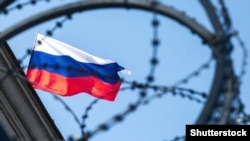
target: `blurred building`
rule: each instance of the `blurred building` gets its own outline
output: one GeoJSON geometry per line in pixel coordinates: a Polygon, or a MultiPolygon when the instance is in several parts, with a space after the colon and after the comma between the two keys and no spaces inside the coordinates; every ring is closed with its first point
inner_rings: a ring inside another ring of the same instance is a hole
{"type": "Polygon", "coordinates": [[[0,44],[0,141],[20,140],[25,141],[47,141],[64,140],[61,134],[55,125],[53,121],[40,100],[30,83],[24,80],[25,74],[18,61],[15,57],[8,44],[5,42],[0,44]]]}

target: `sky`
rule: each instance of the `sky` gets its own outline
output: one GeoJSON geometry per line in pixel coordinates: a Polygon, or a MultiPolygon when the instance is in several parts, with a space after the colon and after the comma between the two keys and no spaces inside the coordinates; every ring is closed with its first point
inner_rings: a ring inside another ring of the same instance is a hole
{"type": "MultiPolygon", "coordinates": [[[[117,62],[122,66],[132,71],[131,75],[118,74],[127,81],[134,81],[144,83],[147,77],[150,72],[152,53],[153,48],[151,42],[154,36],[154,30],[151,24],[153,17],[153,13],[136,9],[114,9],[108,8],[82,12],[73,14],[71,20],[67,20],[63,23],[62,27],[55,30],[52,37],[97,56],[110,59],[117,62]]],[[[125,117],[122,122],[117,123],[107,131],[101,132],[92,137],[89,141],[101,141],[105,140],[114,141],[135,141],[139,140],[148,141],[165,141],[185,135],[185,124],[194,124],[204,104],[184,98],[178,95],[173,96],[171,92],[159,98],[153,99],[147,104],[143,104],[134,112],[125,117]]],[[[199,68],[203,64],[209,60],[211,56],[211,51],[207,45],[202,44],[202,40],[196,35],[191,33],[190,30],[169,18],[157,15],[160,24],[157,29],[160,42],[158,49],[157,56],[159,63],[156,67],[154,75],[155,80],[153,84],[161,86],[171,86],[199,68]]],[[[103,100],[99,100],[92,108],[89,112],[86,121],[86,131],[94,131],[100,124],[107,123],[112,119],[114,115],[121,113],[127,109],[128,105],[135,102],[139,96],[140,90],[125,89],[120,91],[115,101],[111,102],[103,100]]],[[[54,98],[52,94],[40,90],[36,90],[37,93],[62,135],[66,140],[70,136],[76,139],[81,136],[81,130],[71,114],[65,108],[63,104],[54,98]]],[[[7,15],[0,14],[1,25],[0,30],[2,33],[7,28],[18,23],[30,16],[57,6],[73,2],[78,0],[54,0],[50,2],[42,1],[37,2],[35,6],[28,4],[20,10],[13,8],[18,4],[26,3],[29,0],[18,0],[8,7],[11,9],[7,15]]],[[[36,33],[46,34],[46,31],[53,29],[58,21],[63,21],[66,17],[61,17],[42,23],[27,30],[13,37],[7,41],[18,60],[26,55],[27,49],[31,49],[35,38],[36,33]]],[[[249,1],[225,0],[232,22],[233,29],[238,32],[247,49],[250,44],[249,38],[250,24],[249,16],[247,15],[249,8],[249,1]]],[[[212,27],[199,1],[161,0],[162,3],[175,7],[177,10],[184,11],[188,16],[193,18],[213,33],[212,27]]],[[[206,70],[201,71],[200,75],[191,79],[188,83],[179,85],[180,87],[192,89],[201,92],[208,93],[213,79],[215,61],[213,59],[206,70]]],[[[85,93],[81,93],[71,97],[59,97],[72,109],[81,122],[86,109],[95,98],[85,93]]],[[[241,98],[246,107],[245,112],[250,113],[249,94],[249,86],[247,86],[250,82],[249,66],[247,64],[246,73],[243,77],[240,93],[241,98]]],[[[232,41],[234,48],[232,57],[236,74],[240,74],[243,55],[239,42],[234,37],[232,41]]],[[[27,67],[29,60],[29,56],[22,60],[22,66],[27,67]]],[[[148,97],[157,94],[153,90],[148,90],[148,97]]],[[[217,1],[213,0],[215,6],[219,6],[217,1]]],[[[122,84],[121,89],[130,85],[122,84]]]]}

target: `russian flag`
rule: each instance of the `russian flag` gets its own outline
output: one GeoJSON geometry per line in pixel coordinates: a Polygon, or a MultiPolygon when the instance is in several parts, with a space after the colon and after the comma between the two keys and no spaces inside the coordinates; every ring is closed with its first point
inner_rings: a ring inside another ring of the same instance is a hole
{"type": "Polygon", "coordinates": [[[52,38],[43,35],[38,33],[36,38],[27,71],[27,77],[32,84],[34,88],[39,89],[63,96],[70,96],[78,94],[82,92],[87,93],[95,97],[111,101],[114,101],[120,88],[121,82],[118,73],[120,71],[130,75],[130,71],[124,68],[112,60],[100,58],[73,47],[68,44],[52,38]]]}

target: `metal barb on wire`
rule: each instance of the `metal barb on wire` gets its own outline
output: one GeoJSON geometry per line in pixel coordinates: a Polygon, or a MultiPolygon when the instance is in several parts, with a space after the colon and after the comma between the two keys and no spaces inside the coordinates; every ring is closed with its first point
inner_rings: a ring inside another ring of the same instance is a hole
{"type": "MultiPolygon", "coordinates": [[[[6,6],[1,12],[0,10],[0,14],[5,14],[5,15],[9,13],[14,10],[19,10],[23,9],[23,7],[30,5],[34,5],[38,2],[44,1],[48,2],[51,0],[27,0],[26,2],[15,4],[17,5],[7,8],[6,6]]],[[[16,1],[18,0],[14,0],[16,1]]]]}
{"type": "Polygon", "coordinates": [[[185,136],[176,136],[175,138],[168,140],[162,140],[165,141],[185,141],[185,136]]]}
{"type": "Polygon", "coordinates": [[[96,99],[94,100],[89,104],[85,110],[84,115],[83,114],[82,118],[83,119],[81,125],[82,130],[81,128],[82,134],[82,136],[85,136],[85,133],[86,123],[85,123],[87,118],[89,117],[88,114],[89,112],[93,107],[99,100],[100,99],[96,99]]]}

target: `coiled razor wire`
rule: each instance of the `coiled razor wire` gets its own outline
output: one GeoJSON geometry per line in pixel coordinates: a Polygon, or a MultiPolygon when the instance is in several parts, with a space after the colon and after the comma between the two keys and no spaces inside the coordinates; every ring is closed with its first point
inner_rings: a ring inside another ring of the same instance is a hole
{"type": "MultiPolygon", "coordinates": [[[[175,95],[179,95],[180,97],[195,101],[202,104],[208,95],[206,93],[187,88],[177,87],[179,85],[188,83],[193,77],[198,77],[201,72],[209,68],[209,64],[213,61],[213,57],[212,57],[200,67],[189,75],[181,80],[176,82],[173,86],[166,87],[168,86],[153,85],[154,79],[154,74],[156,66],[159,62],[157,58],[157,52],[160,42],[158,38],[158,30],[159,22],[157,18],[157,14],[153,9],[153,18],[152,22],[153,32],[153,38],[152,43],[153,51],[153,55],[151,59],[151,65],[150,72],[146,79],[146,83],[142,83],[135,81],[130,82],[123,79],[123,84],[127,84],[127,87],[122,87],[121,90],[122,91],[130,89],[131,90],[137,89],[141,90],[140,95],[137,101],[128,105],[127,109],[113,116],[109,121],[105,122],[92,131],[85,132],[86,124],[86,119],[89,118],[89,113],[95,104],[97,104],[99,100],[97,99],[93,101],[87,106],[85,111],[82,117],[82,122],[78,119],[73,111],[60,97],[54,96],[56,100],[58,100],[73,117],[81,130],[83,135],[80,140],[84,141],[102,131],[107,131],[115,125],[123,121],[125,117],[138,109],[142,105],[146,105],[153,100],[157,98],[161,98],[168,93],[175,95]],[[147,97],[147,89],[152,89],[155,93],[151,97],[147,97]],[[201,98],[194,97],[196,96],[201,98]]],[[[246,73],[247,57],[248,57],[247,50],[243,42],[240,38],[238,34],[235,34],[236,39],[237,39],[243,51],[243,58],[242,62],[241,71],[238,77],[239,82],[242,82],[242,76],[246,73]]],[[[0,71],[6,75],[0,79],[0,83],[3,83],[5,79],[9,76],[14,76],[23,80],[28,81],[24,76],[18,73],[21,69],[16,68],[9,69],[0,67],[0,71]]],[[[6,14],[15,9],[21,9],[27,5],[34,5],[38,2],[43,1],[49,2],[49,0],[31,0],[31,1],[19,4],[11,8],[7,8],[1,9],[1,13],[6,14]]],[[[228,31],[231,29],[231,21],[228,13],[226,12],[228,11],[223,1],[219,0],[220,4],[222,8],[224,19],[224,24],[228,31]]],[[[56,29],[62,28],[62,25],[67,21],[72,19],[71,15],[67,15],[65,18],[60,21],[57,21],[54,27],[46,31],[46,35],[52,36],[56,29]]],[[[241,118],[237,119],[239,123],[247,124],[250,120],[250,115],[244,111],[244,105],[239,98],[241,107],[240,112],[243,116],[241,118]]],[[[26,53],[22,58],[18,60],[21,64],[25,58],[27,58],[31,54],[31,50],[28,49],[26,53]]],[[[183,140],[186,136],[178,136],[170,140],[172,141],[183,140]]],[[[154,0],[152,2],[152,9],[159,1],[154,0]]],[[[169,140],[163,140],[166,141],[171,141],[169,140]]]]}

